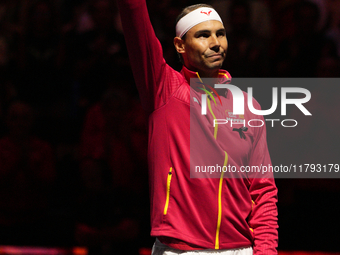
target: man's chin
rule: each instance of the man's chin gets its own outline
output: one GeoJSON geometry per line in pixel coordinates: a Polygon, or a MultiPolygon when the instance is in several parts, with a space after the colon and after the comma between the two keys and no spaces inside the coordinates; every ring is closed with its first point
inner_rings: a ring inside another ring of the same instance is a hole
{"type": "Polygon", "coordinates": [[[214,70],[218,70],[222,67],[223,61],[217,61],[215,62],[214,62],[209,65],[209,68],[212,72],[214,70]]]}

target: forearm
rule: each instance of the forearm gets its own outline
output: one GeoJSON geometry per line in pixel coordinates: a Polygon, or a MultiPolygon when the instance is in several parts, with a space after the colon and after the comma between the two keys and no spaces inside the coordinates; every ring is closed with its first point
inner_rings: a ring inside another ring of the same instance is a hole
{"type": "Polygon", "coordinates": [[[276,204],[277,200],[277,189],[273,178],[253,179],[252,184],[251,191],[251,195],[254,202],[252,212],[249,221],[249,226],[253,229],[254,237],[254,255],[268,254],[272,255],[277,254],[278,239],[277,210],[276,204]]]}
{"type": "Polygon", "coordinates": [[[148,111],[152,111],[154,107],[154,99],[159,92],[158,88],[160,85],[162,76],[164,73],[165,63],[163,56],[162,47],[155,34],[151,24],[145,0],[119,0],[118,3],[123,28],[131,65],[135,79],[137,87],[139,91],[143,106],[148,111]]]}

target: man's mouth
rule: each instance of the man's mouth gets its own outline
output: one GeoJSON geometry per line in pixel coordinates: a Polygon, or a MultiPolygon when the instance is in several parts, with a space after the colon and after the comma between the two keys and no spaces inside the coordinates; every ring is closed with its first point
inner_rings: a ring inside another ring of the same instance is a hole
{"type": "Polygon", "coordinates": [[[223,58],[223,54],[221,53],[218,53],[210,55],[209,54],[208,58],[223,58]]]}

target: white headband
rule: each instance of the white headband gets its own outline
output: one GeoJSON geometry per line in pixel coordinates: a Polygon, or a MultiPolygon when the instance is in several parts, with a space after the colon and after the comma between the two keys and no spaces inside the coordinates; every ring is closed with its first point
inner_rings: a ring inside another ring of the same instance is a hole
{"type": "Polygon", "coordinates": [[[183,35],[196,25],[206,21],[213,20],[215,20],[220,21],[223,25],[223,23],[219,15],[214,9],[206,7],[201,7],[189,13],[179,20],[176,26],[176,36],[182,38],[183,35]]]}

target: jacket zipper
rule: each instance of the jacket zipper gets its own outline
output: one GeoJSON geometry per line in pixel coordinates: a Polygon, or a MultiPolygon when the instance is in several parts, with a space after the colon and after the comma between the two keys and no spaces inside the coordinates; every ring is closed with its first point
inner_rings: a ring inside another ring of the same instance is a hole
{"type": "MultiPolygon", "coordinates": [[[[219,244],[219,236],[221,224],[222,212],[222,195],[223,179],[224,173],[222,170],[219,182],[219,186],[218,201],[218,218],[216,232],[215,245],[215,249],[219,249],[220,245],[219,244]]],[[[228,155],[225,151],[225,157],[224,166],[226,166],[228,162],[228,155]]]]}
{"type": "MultiPolygon", "coordinates": [[[[253,211],[253,206],[254,208],[255,203],[252,199],[251,202],[252,202],[251,211],[253,211]]],[[[248,228],[253,232],[254,232],[253,228],[248,228]]]]}
{"type": "MultiPolygon", "coordinates": [[[[208,103],[208,107],[214,119],[215,121],[216,119],[216,117],[213,112],[211,106],[210,100],[208,98],[207,103],[208,103]]],[[[217,139],[218,125],[219,124],[215,123],[214,132],[214,136],[215,140],[217,139]]]]}
{"type": "Polygon", "coordinates": [[[166,196],[166,200],[164,209],[164,213],[162,214],[166,215],[167,213],[168,208],[169,204],[170,193],[170,189],[172,174],[172,167],[170,167],[170,168],[167,179],[167,185],[166,196]]]}

